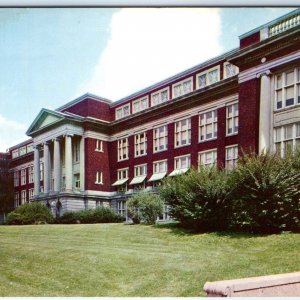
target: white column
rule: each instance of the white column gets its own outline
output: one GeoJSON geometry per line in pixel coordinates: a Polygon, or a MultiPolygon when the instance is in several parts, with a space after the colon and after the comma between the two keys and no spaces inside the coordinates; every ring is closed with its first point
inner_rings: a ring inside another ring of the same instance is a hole
{"type": "Polygon", "coordinates": [[[272,128],[271,123],[272,109],[271,92],[271,88],[270,71],[266,71],[266,72],[260,75],[261,80],[260,95],[260,102],[259,125],[259,153],[265,152],[269,150],[271,146],[271,130],[272,128]]]}
{"type": "Polygon", "coordinates": [[[40,155],[38,146],[35,146],[34,149],[34,192],[35,196],[38,196],[40,192],[40,155]]]}
{"type": "Polygon", "coordinates": [[[54,149],[53,158],[54,184],[54,192],[60,192],[61,188],[61,168],[60,149],[60,143],[59,139],[55,139],[54,142],[54,149]]]}
{"type": "Polygon", "coordinates": [[[66,186],[66,190],[67,192],[71,192],[73,188],[73,174],[72,166],[73,162],[72,155],[72,140],[71,136],[65,136],[65,174],[66,186]]]}
{"type": "Polygon", "coordinates": [[[85,149],[84,145],[85,141],[84,137],[81,137],[80,144],[80,191],[84,191],[85,189],[85,153],[84,149],[85,149]]]}
{"type": "Polygon", "coordinates": [[[44,193],[49,193],[50,189],[50,183],[51,173],[50,175],[51,170],[50,159],[50,154],[49,145],[46,141],[46,143],[44,143],[44,193]]]}

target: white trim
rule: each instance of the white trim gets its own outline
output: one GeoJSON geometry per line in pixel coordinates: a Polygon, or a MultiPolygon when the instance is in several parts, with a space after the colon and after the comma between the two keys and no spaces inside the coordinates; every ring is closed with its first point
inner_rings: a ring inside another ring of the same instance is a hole
{"type": "Polygon", "coordinates": [[[132,105],[132,114],[133,114],[144,111],[145,110],[148,108],[149,108],[149,95],[146,95],[144,96],[132,101],[131,103],[132,105]],[[146,98],[147,103],[147,107],[144,108],[137,111],[134,110],[134,104],[140,102],[141,105],[142,100],[145,100],[146,98]]]}
{"type": "Polygon", "coordinates": [[[196,90],[204,88],[216,83],[220,81],[221,80],[220,69],[220,64],[217,65],[206,70],[196,74],[196,90]],[[208,79],[208,73],[214,71],[217,70],[218,72],[218,80],[216,82],[210,83],[208,79]],[[206,83],[205,87],[199,87],[198,78],[199,76],[203,76],[201,75],[206,75],[206,83]]]}
{"type": "Polygon", "coordinates": [[[101,133],[96,132],[88,130],[83,133],[83,136],[87,138],[97,139],[105,141],[111,141],[111,137],[107,135],[105,135],[101,133]]]}
{"type": "Polygon", "coordinates": [[[239,74],[239,68],[233,64],[227,61],[223,63],[223,80],[229,78],[230,78],[234,76],[239,74]],[[226,66],[228,65],[232,65],[235,69],[235,74],[231,76],[226,76],[226,66]]]}
{"type": "Polygon", "coordinates": [[[151,93],[150,95],[150,99],[151,103],[150,102],[150,107],[153,107],[158,105],[162,103],[164,103],[170,100],[170,86],[168,86],[164,88],[151,93]],[[154,95],[157,95],[155,94],[159,94],[160,103],[156,104],[153,105],[153,99],[152,99],[154,95]],[[167,91],[167,100],[165,101],[161,101],[161,93],[167,91]]]}
{"type": "Polygon", "coordinates": [[[89,195],[92,196],[98,196],[111,197],[116,195],[116,192],[111,192],[97,191],[91,190],[87,190],[82,194],[89,196],[89,195]]]}
{"type": "Polygon", "coordinates": [[[178,98],[184,95],[190,94],[189,93],[194,91],[194,84],[193,80],[194,76],[191,76],[182,80],[172,84],[172,99],[178,98]],[[176,86],[181,85],[186,82],[188,81],[191,81],[191,91],[187,93],[184,93],[184,92],[180,95],[179,96],[175,96],[175,92],[174,90],[176,86]]]}
{"type": "Polygon", "coordinates": [[[297,51],[293,53],[282,57],[278,59],[271,60],[270,62],[267,62],[259,66],[254,67],[246,70],[247,71],[240,72],[238,76],[238,82],[240,83],[259,77],[260,74],[264,73],[270,69],[290,62],[294,60],[300,59],[300,51],[297,51]]]}
{"type": "Polygon", "coordinates": [[[123,105],[115,108],[115,120],[119,120],[126,117],[131,115],[131,104],[130,102],[128,103],[123,105]],[[129,111],[129,114],[125,116],[124,113],[124,108],[127,107],[128,107],[129,111]],[[117,113],[120,110],[122,110],[122,114],[120,118],[119,116],[118,118],[117,113]]]}

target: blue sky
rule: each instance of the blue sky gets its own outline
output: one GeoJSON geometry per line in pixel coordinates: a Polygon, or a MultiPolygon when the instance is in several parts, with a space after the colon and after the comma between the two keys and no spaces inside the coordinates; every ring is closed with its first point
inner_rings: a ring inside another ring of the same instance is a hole
{"type": "Polygon", "coordinates": [[[237,47],[239,42],[238,36],[252,29],[268,22],[294,9],[290,8],[173,8],[169,9],[147,8],[1,8],[0,12],[0,94],[0,151],[4,151],[9,147],[26,139],[25,132],[42,107],[54,109],[87,92],[93,93],[113,100],[117,100],[156,82],[215,56],[237,47]]]}

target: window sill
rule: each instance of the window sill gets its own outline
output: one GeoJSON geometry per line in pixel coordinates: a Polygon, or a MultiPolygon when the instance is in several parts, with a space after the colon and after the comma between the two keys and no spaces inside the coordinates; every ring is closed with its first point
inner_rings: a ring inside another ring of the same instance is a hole
{"type": "Polygon", "coordinates": [[[167,149],[162,149],[164,150],[153,151],[153,154],[158,153],[159,153],[169,150],[167,149]]]}
{"type": "Polygon", "coordinates": [[[95,184],[99,185],[103,185],[103,183],[101,182],[95,182],[95,184]]]}
{"type": "Polygon", "coordinates": [[[197,142],[199,143],[203,143],[211,141],[213,141],[217,140],[217,137],[215,137],[213,138],[204,140],[197,142]]]}
{"type": "Polygon", "coordinates": [[[104,153],[104,151],[103,150],[95,149],[95,152],[99,152],[104,153]]]}
{"type": "Polygon", "coordinates": [[[272,112],[277,113],[284,112],[290,110],[294,108],[296,108],[300,107],[300,103],[296,103],[296,104],[286,107],[278,109],[274,109],[274,111],[272,112]]]}
{"type": "Polygon", "coordinates": [[[140,155],[137,155],[133,157],[136,158],[147,156],[147,153],[144,154],[140,155]]]}
{"type": "Polygon", "coordinates": [[[128,158],[119,160],[117,161],[120,162],[125,161],[130,159],[128,158]]]}
{"type": "Polygon", "coordinates": [[[191,143],[187,144],[178,146],[174,146],[174,149],[182,148],[183,147],[189,146],[192,144],[191,143]]]}
{"type": "Polygon", "coordinates": [[[238,132],[230,134],[226,134],[225,138],[226,137],[229,137],[238,135],[238,132]]]}

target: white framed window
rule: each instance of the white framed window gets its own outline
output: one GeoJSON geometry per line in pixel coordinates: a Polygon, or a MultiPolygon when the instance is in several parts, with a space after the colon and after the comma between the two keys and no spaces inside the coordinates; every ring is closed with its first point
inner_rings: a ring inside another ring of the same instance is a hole
{"type": "Polygon", "coordinates": [[[217,149],[209,149],[211,150],[203,151],[198,153],[198,160],[199,168],[204,167],[215,167],[217,163],[217,149]]]}
{"type": "Polygon", "coordinates": [[[14,185],[15,187],[19,186],[19,171],[17,170],[15,171],[14,172],[14,185]]]}
{"type": "Polygon", "coordinates": [[[29,144],[28,146],[27,144],[27,153],[33,152],[34,148],[33,149],[33,144],[29,144]]]}
{"type": "Polygon", "coordinates": [[[147,154],[147,137],[146,132],[141,133],[135,134],[134,138],[135,144],[135,157],[142,156],[147,154]]]}
{"type": "Polygon", "coordinates": [[[26,203],[26,190],[22,190],[21,193],[21,203],[22,205],[26,203]]]}
{"type": "Polygon", "coordinates": [[[164,125],[153,129],[153,151],[154,153],[162,151],[167,150],[168,146],[168,129],[167,125],[164,125]]]}
{"type": "Polygon", "coordinates": [[[151,106],[154,106],[162,103],[168,101],[170,96],[169,95],[169,87],[163,89],[158,91],[151,94],[151,106]]]}
{"type": "Polygon", "coordinates": [[[29,183],[33,183],[34,181],[34,167],[35,166],[31,165],[29,167],[29,175],[28,179],[29,183]]]}
{"type": "Polygon", "coordinates": [[[210,85],[216,82],[220,81],[220,67],[218,64],[218,66],[211,68],[203,72],[197,74],[196,77],[196,83],[197,89],[200,89],[210,85]]]}
{"type": "Polygon", "coordinates": [[[191,92],[193,91],[193,77],[191,77],[176,83],[172,85],[173,93],[173,98],[176,98],[191,92]]]}
{"type": "Polygon", "coordinates": [[[103,152],[103,141],[98,139],[97,138],[96,143],[95,151],[99,152],[103,152]]]}
{"type": "Polygon", "coordinates": [[[226,136],[238,133],[239,113],[238,103],[233,103],[235,104],[230,104],[226,106],[226,136]]]}
{"type": "Polygon", "coordinates": [[[175,148],[178,147],[189,145],[191,144],[191,118],[186,118],[188,119],[185,119],[175,122],[175,148]]]}
{"type": "Polygon", "coordinates": [[[19,205],[19,192],[15,192],[14,195],[14,206],[16,209],[19,205]]]}
{"type": "Polygon", "coordinates": [[[127,179],[128,179],[128,176],[129,168],[125,168],[123,169],[118,169],[117,174],[118,172],[118,180],[127,179]]]}
{"type": "Polygon", "coordinates": [[[167,172],[168,168],[167,164],[167,160],[163,160],[159,161],[153,162],[153,172],[154,174],[163,173],[167,172]]]}
{"type": "Polygon", "coordinates": [[[78,163],[80,160],[80,145],[79,141],[75,141],[73,145],[73,161],[74,163],[78,163]]]}
{"type": "Polygon", "coordinates": [[[143,176],[147,176],[147,164],[142,164],[144,165],[139,165],[134,167],[134,176],[136,177],[143,176]]]}
{"type": "Polygon", "coordinates": [[[295,105],[300,104],[300,68],[294,68],[276,75],[275,78],[275,110],[279,110],[283,108],[291,107],[295,105]]]}
{"type": "Polygon", "coordinates": [[[44,165],[41,161],[40,163],[40,181],[42,181],[44,177],[44,165]]]}
{"type": "Polygon", "coordinates": [[[117,202],[117,210],[118,214],[124,217],[126,217],[126,211],[127,209],[126,204],[126,200],[121,200],[117,202]]]}
{"type": "Polygon", "coordinates": [[[26,153],[26,146],[24,146],[20,148],[19,153],[20,156],[23,155],[27,154],[26,153]]]}
{"type": "Polygon", "coordinates": [[[224,75],[224,79],[234,76],[239,73],[239,68],[236,66],[228,62],[225,62],[223,65],[224,75]]]}
{"type": "Polygon", "coordinates": [[[129,151],[128,138],[122,138],[117,141],[118,145],[118,161],[120,161],[128,159],[128,153],[129,151]]]}
{"type": "Polygon", "coordinates": [[[80,190],[80,175],[81,174],[77,173],[75,174],[74,175],[74,182],[75,190],[80,190]]]}
{"type": "Polygon", "coordinates": [[[225,167],[227,170],[231,170],[235,168],[237,164],[238,156],[238,145],[234,145],[226,147],[225,167]]]}
{"type": "Polygon", "coordinates": [[[200,113],[199,118],[199,142],[201,142],[212,139],[217,138],[217,120],[218,122],[217,113],[217,109],[209,111],[202,113],[200,113]]]}
{"type": "Polygon", "coordinates": [[[183,155],[185,156],[175,157],[174,160],[174,169],[177,170],[186,169],[190,168],[190,155],[183,155]]]}
{"type": "Polygon", "coordinates": [[[296,122],[298,123],[294,123],[279,127],[274,128],[274,136],[275,150],[280,156],[284,157],[288,154],[300,149],[300,122],[296,122]]]}
{"type": "Polygon", "coordinates": [[[19,149],[15,149],[17,150],[13,150],[12,153],[12,157],[13,159],[19,157],[19,149]]]}
{"type": "Polygon", "coordinates": [[[96,208],[99,207],[103,207],[104,205],[103,204],[103,200],[96,200],[96,208]]]}
{"type": "Polygon", "coordinates": [[[133,113],[136,113],[144,110],[148,108],[149,106],[149,100],[148,96],[141,98],[134,101],[133,102],[133,113]]]}
{"type": "Polygon", "coordinates": [[[29,201],[31,201],[34,197],[34,189],[29,189],[29,201]]]}
{"type": "Polygon", "coordinates": [[[127,104],[122,106],[118,108],[116,108],[116,120],[123,118],[130,115],[130,105],[129,103],[127,104]]]}
{"type": "Polygon", "coordinates": [[[96,174],[96,179],[95,183],[98,184],[103,184],[103,172],[99,171],[97,171],[96,174]]]}
{"type": "Polygon", "coordinates": [[[25,185],[26,183],[26,169],[24,168],[22,169],[21,170],[21,185],[25,185]]]}

